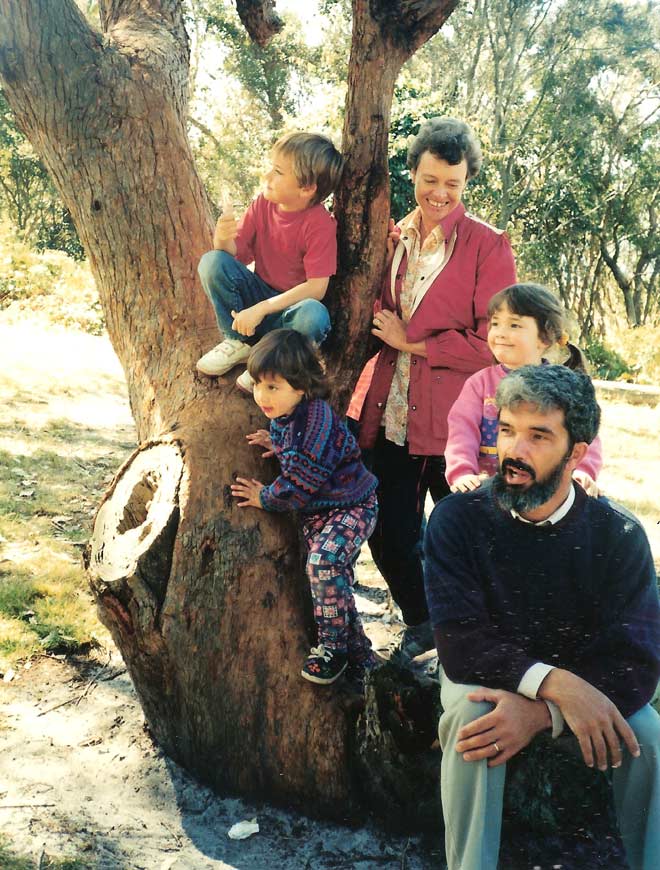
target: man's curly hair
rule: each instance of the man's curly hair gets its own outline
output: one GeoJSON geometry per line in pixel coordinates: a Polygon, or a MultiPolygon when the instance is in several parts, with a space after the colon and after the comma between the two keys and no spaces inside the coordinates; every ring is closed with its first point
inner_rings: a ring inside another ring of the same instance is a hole
{"type": "Polygon", "coordinates": [[[496,394],[496,403],[500,411],[504,408],[515,410],[518,405],[526,403],[536,406],[542,412],[558,409],[564,411],[564,424],[569,436],[570,447],[577,443],[591,443],[598,433],[601,416],[601,410],[596,400],[595,391],[590,378],[582,372],[572,370],[562,365],[529,365],[513,371],[500,382],[496,394]]]}

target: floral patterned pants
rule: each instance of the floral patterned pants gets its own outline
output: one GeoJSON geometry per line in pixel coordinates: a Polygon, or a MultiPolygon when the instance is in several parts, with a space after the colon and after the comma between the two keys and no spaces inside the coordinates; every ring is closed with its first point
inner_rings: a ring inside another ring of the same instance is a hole
{"type": "Polygon", "coordinates": [[[307,567],[314,607],[314,613],[318,628],[318,643],[331,650],[345,654],[351,664],[370,667],[375,663],[370,641],[365,635],[352,592],[354,580],[354,566],[363,543],[369,538],[375,526],[378,508],[375,493],[361,504],[303,516],[302,530],[308,550],[307,567]]]}

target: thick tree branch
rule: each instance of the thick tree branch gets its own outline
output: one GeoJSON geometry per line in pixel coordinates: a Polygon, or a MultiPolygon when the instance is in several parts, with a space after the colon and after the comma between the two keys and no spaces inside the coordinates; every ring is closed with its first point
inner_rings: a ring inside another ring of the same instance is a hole
{"type": "MultiPolygon", "coordinates": [[[[54,0],[49,5],[35,0],[0,0],[0,76],[8,86],[20,86],[33,72],[35,64],[41,58],[53,68],[64,71],[72,68],[72,57],[76,57],[76,63],[82,62],[87,72],[101,54],[101,41],[99,35],[95,34],[73,0],[54,0]]],[[[60,86],[67,84],[60,82],[60,86]]]]}
{"type": "Polygon", "coordinates": [[[182,7],[181,0],[99,0],[99,13],[104,32],[123,19],[133,19],[140,18],[144,21],[150,18],[164,20],[177,25],[182,19],[182,7]]]}
{"type": "Polygon", "coordinates": [[[405,61],[438,30],[458,5],[458,0],[374,0],[371,4],[371,14],[380,27],[384,38],[393,46],[403,51],[405,61]]]}
{"type": "Polygon", "coordinates": [[[283,29],[283,23],[277,14],[273,0],[236,0],[238,14],[251,39],[262,47],[266,46],[273,36],[283,29]]]}

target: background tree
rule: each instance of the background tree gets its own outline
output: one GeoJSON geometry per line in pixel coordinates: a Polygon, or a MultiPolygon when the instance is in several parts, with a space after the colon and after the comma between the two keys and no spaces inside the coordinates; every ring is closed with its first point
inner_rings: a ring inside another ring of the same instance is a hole
{"type": "MultiPolygon", "coordinates": [[[[72,0],[0,0],[0,78],[18,124],[47,168],[72,215],[89,259],[106,315],[109,336],[124,368],[141,447],[118,473],[97,515],[89,562],[100,611],[126,661],[152,731],[165,750],[206,782],[342,815],[353,794],[347,750],[351,721],[334,690],[321,696],[299,678],[299,667],[311,641],[295,536],[287,519],[234,509],[228,486],[235,473],[266,474],[243,436],[260,421],[252,400],[240,396],[230,381],[198,379],[193,364],[215,333],[211,309],[199,288],[194,267],[211,242],[212,217],[208,199],[194,167],[187,135],[189,47],[182,4],[176,0],[100,0],[100,28],[93,27],[72,0]]],[[[343,373],[337,402],[343,403],[362,361],[373,292],[382,271],[389,204],[387,146],[392,92],[400,66],[447,18],[456,0],[353,0],[354,20],[343,143],[349,166],[339,195],[341,270],[329,296],[337,340],[332,349],[332,365],[343,373]]],[[[240,17],[262,42],[279,28],[270,0],[238,0],[240,17]]]]}
{"type": "Polygon", "coordinates": [[[43,164],[38,160],[32,147],[17,127],[3,93],[0,90],[0,216],[9,220],[17,232],[18,237],[38,250],[51,248],[63,251],[80,260],[84,255],[69,213],[63,206],[61,198],[55,189],[43,164]]]}

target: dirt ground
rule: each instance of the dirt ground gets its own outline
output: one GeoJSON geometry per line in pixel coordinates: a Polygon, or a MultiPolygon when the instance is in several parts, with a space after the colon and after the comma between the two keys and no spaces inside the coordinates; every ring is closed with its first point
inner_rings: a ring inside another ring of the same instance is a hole
{"type": "Polygon", "coordinates": [[[329,868],[416,868],[445,866],[416,838],[396,838],[361,824],[353,829],[311,821],[296,814],[217,795],[193,781],[182,769],[162,755],[149,736],[131,684],[116,652],[88,658],[63,660],[41,657],[3,689],[3,719],[0,734],[0,824],[18,854],[31,855],[38,867],[40,855],[78,857],[82,866],[102,870],[202,870],[208,868],[318,870],[329,868]],[[260,832],[243,841],[232,841],[226,833],[235,822],[257,818],[260,832]]]}
{"type": "MultiPolygon", "coordinates": [[[[211,867],[232,870],[307,870],[399,868],[403,870],[441,869],[445,866],[439,838],[398,837],[375,828],[361,819],[354,819],[355,828],[320,823],[298,815],[228,797],[220,797],[194,782],[183,770],[163,756],[150,739],[133,689],[119,656],[108,642],[88,656],[40,656],[17,666],[10,682],[0,682],[0,829],[7,838],[9,852],[32,858],[34,867],[47,867],[47,858],[77,857],[80,867],[103,870],[204,870],[211,867]],[[260,832],[245,840],[231,840],[227,832],[235,823],[256,818],[260,832]]],[[[15,437],[27,438],[30,429],[55,418],[94,430],[121,453],[131,438],[131,422],[120,369],[106,339],[13,321],[0,324],[0,394],[11,399],[25,426],[15,437]],[[23,354],[22,348],[39,348],[39,354],[23,354]]],[[[612,443],[642,437],[643,469],[618,454],[604,478],[608,492],[642,511],[657,554],[660,550],[657,497],[643,488],[643,480],[660,480],[657,448],[659,409],[609,407],[606,416],[612,443]]],[[[400,625],[388,606],[387,596],[371,562],[363,554],[359,568],[358,603],[375,646],[384,646],[395,636],[400,625]]]]}

